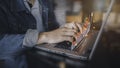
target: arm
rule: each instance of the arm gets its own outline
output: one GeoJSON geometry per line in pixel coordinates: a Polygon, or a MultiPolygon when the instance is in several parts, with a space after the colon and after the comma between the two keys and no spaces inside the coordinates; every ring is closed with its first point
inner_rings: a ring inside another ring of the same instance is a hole
{"type": "MultiPolygon", "coordinates": [[[[10,50],[11,48],[9,47],[20,47],[21,43],[22,45],[22,41],[24,37],[24,35],[22,34],[10,34],[6,33],[10,31],[7,30],[10,30],[9,27],[7,20],[7,16],[4,8],[6,7],[3,5],[5,3],[1,2],[0,5],[0,48],[1,48],[0,52],[3,52],[3,53],[10,50]],[[7,48],[8,48],[8,49],[7,50],[7,48]]],[[[19,50],[19,49],[18,48],[18,50],[19,50]]],[[[0,53],[0,54],[1,54],[2,53],[0,53]]]]}
{"type": "Polygon", "coordinates": [[[7,31],[4,31],[5,30],[9,30],[11,29],[7,28],[8,27],[7,24],[8,26],[7,22],[6,18],[7,20],[7,15],[5,15],[5,13],[1,11],[1,8],[0,11],[0,18],[1,22],[0,23],[3,25],[0,25],[1,26],[3,26],[4,25],[5,27],[0,27],[0,29],[2,29],[4,30],[2,31],[0,31],[2,35],[3,33],[4,35],[4,37],[0,40],[2,41],[3,40],[2,44],[7,43],[5,42],[9,42],[9,46],[13,45],[12,43],[14,42],[14,45],[19,45],[21,47],[23,46],[21,45],[28,47],[32,47],[37,44],[48,43],[56,43],[64,41],[71,41],[72,39],[71,35],[72,36],[73,36],[75,32],[74,31],[73,29],[60,28],[49,32],[38,33],[37,30],[33,30],[31,29],[26,32],[26,34],[8,34],[9,32],[7,34],[7,31]],[[18,43],[15,41],[19,40],[21,41],[18,41],[22,43],[18,43]],[[11,42],[11,41],[8,40],[12,40],[10,39],[15,40],[11,42]],[[6,38],[5,40],[3,39],[6,38]],[[5,23],[5,25],[3,24],[5,23]],[[5,36],[6,35],[8,36],[5,36]]]}
{"type": "Polygon", "coordinates": [[[23,41],[24,35],[22,34],[3,34],[5,35],[1,38],[0,43],[0,56],[6,54],[7,53],[11,54],[9,53],[14,53],[14,51],[17,52],[22,50],[25,49],[21,47],[23,46],[21,46],[23,41]]]}
{"type": "Polygon", "coordinates": [[[19,44],[16,42],[14,42],[20,39],[20,41],[18,41],[23,43],[24,44],[19,43],[20,46],[20,48],[22,44],[23,45],[28,47],[32,47],[36,44],[47,43],[56,43],[64,41],[72,41],[72,37],[75,33],[76,30],[69,28],[70,29],[64,28],[59,28],[55,30],[48,32],[39,33],[35,30],[28,30],[27,33],[22,35],[23,34],[7,34],[7,32],[10,33],[6,30],[9,30],[10,31],[9,27],[8,27],[10,23],[8,25],[7,22],[9,21],[6,20],[7,18],[6,12],[5,14],[4,11],[3,12],[0,6],[0,21],[2,22],[0,22],[2,25],[0,26],[3,26],[4,24],[5,27],[0,28],[4,30],[2,31],[0,31],[2,33],[4,33],[4,37],[0,40],[2,41],[3,39],[4,41],[3,40],[3,44],[7,42],[9,42],[9,45],[13,45],[11,41],[9,41],[11,37],[11,39],[15,41],[13,41],[15,46],[16,45],[19,44]],[[4,39],[5,36],[6,40],[4,40],[4,39]]]}
{"type": "MultiPolygon", "coordinates": [[[[32,37],[37,39],[38,33],[36,30],[29,30],[25,33],[27,34],[14,33],[8,32],[13,30],[9,27],[9,25],[10,23],[13,24],[15,23],[13,22],[7,23],[9,22],[8,17],[8,15],[6,14],[10,13],[6,10],[8,9],[4,4],[4,2],[1,2],[0,5],[0,47],[2,47],[6,46],[7,48],[8,44],[10,46],[16,46],[14,45],[21,47],[23,47],[21,46],[25,43],[27,43],[27,44],[26,44],[24,45],[28,45],[28,44],[28,42],[25,41],[27,40],[23,40],[29,37],[32,37]],[[35,34],[36,33],[36,35],[32,35],[35,34]],[[20,42],[17,42],[18,41],[20,42]]],[[[36,44],[32,44],[35,43],[36,40],[31,43],[31,41],[30,41],[31,45],[28,46],[31,46],[36,44]]],[[[16,29],[17,26],[14,27],[14,25],[12,28],[16,29]]],[[[28,39],[30,40],[30,38],[28,39]]]]}

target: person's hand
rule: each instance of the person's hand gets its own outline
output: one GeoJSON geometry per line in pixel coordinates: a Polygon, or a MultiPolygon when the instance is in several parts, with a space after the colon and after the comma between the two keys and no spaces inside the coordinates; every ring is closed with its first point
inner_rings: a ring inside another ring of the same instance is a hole
{"type": "Polygon", "coordinates": [[[77,38],[78,37],[82,34],[83,30],[82,25],[81,23],[73,22],[72,23],[68,23],[61,27],[71,28],[77,30],[77,32],[75,36],[74,37],[74,42],[77,38]]]}
{"type": "Polygon", "coordinates": [[[71,28],[62,27],[60,28],[59,28],[55,30],[48,32],[44,32],[40,34],[37,44],[46,43],[58,43],[64,41],[68,41],[72,42],[73,41],[73,37],[76,33],[76,30],[71,28]]]}
{"type": "Polygon", "coordinates": [[[71,22],[73,23],[68,23],[63,26],[60,27],[62,27],[69,28],[77,30],[77,32],[78,32],[82,33],[82,28],[81,23],[71,22]]]}

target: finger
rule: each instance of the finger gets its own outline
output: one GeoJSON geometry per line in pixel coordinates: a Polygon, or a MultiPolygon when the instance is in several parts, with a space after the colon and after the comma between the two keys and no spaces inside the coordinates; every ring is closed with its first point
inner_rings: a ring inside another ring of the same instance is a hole
{"type": "Polygon", "coordinates": [[[69,36],[63,36],[63,40],[66,41],[72,42],[73,40],[73,38],[69,36]]]}
{"type": "Polygon", "coordinates": [[[59,29],[61,30],[60,31],[64,32],[69,28],[63,27],[59,29]]]}
{"type": "Polygon", "coordinates": [[[82,33],[82,28],[81,24],[77,23],[76,22],[76,26],[77,26],[80,33],[82,33]]]}
{"type": "Polygon", "coordinates": [[[75,25],[77,29],[76,28],[77,32],[80,32],[80,30],[76,22],[75,25]]]}
{"type": "Polygon", "coordinates": [[[73,36],[77,33],[73,32],[69,32],[71,31],[67,32],[63,32],[63,34],[61,35],[66,36],[73,36]]]}
{"type": "Polygon", "coordinates": [[[72,43],[73,42],[77,40],[77,37],[75,36],[72,37],[73,39],[72,43]]]}
{"type": "Polygon", "coordinates": [[[77,30],[79,28],[76,27],[75,22],[73,22],[70,24],[72,28],[77,30]]]}
{"type": "Polygon", "coordinates": [[[65,26],[64,27],[73,29],[77,29],[74,23],[74,22],[70,23],[65,24],[65,26]]]}
{"type": "Polygon", "coordinates": [[[64,28],[64,32],[72,32],[77,33],[77,30],[69,28],[64,28]]]}

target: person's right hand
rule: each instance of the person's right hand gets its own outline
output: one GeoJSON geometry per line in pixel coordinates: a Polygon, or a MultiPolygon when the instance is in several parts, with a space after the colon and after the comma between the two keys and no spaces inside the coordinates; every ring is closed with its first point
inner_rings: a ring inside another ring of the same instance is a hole
{"type": "Polygon", "coordinates": [[[61,27],[64,27],[69,28],[77,30],[77,32],[83,33],[81,32],[83,31],[82,28],[81,23],[77,23],[73,22],[72,23],[68,23],[61,27]]]}
{"type": "Polygon", "coordinates": [[[73,40],[73,36],[76,34],[77,30],[70,28],[60,27],[62,28],[59,28],[55,30],[49,32],[45,32],[41,33],[38,39],[38,40],[37,44],[46,43],[57,43],[65,41],[69,41],[72,42],[73,40]]]}

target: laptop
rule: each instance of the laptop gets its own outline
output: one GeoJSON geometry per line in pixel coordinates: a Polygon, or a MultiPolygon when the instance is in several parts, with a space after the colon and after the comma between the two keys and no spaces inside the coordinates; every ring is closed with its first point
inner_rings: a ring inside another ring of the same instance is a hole
{"type": "Polygon", "coordinates": [[[108,8],[107,14],[104,21],[103,21],[100,29],[99,30],[95,30],[91,28],[91,26],[93,23],[92,24],[92,20],[90,17],[90,22],[88,23],[90,23],[86,28],[85,32],[82,33],[84,34],[79,36],[77,41],[74,47],[71,47],[73,43],[67,42],[67,41],[55,44],[44,44],[38,45],[34,48],[38,48],[37,49],[45,51],[50,53],[59,55],[68,57],[73,59],[86,60],[91,60],[91,59],[94,54],[95,50],[97,46],[97,44],[100,38],[105,24],[107,20],[111,10],[114,3],[114,0],[111,0],[110,6],[108,8]]]}
{"type": "MultiPolygon", "coordinates": [[[[74,45],[73,44],[73,43],[66,41],[54,44],[45,44],[37,45],[35,48],[45,51],[56,54],[62,55],[70,58],[82,60],[88,60],[90,54],[95,41],[98,33],[98,31],[91,29],[91,22],[87,22],[87,27],[85,29],[82,34],[79,35],[74,45]]],[[[84,26],[86,23],[83,23],[83,27],[84,26]]]]}

